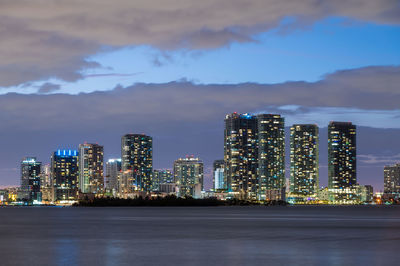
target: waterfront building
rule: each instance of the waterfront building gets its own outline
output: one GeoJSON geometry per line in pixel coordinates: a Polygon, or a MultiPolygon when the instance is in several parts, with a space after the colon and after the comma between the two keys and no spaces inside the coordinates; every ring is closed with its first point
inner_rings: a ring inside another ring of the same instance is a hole
{"type": "Polygon", "coordinates": [[[119,182],[118,178],[120,174],[121,170],[121,160],[122,159],[119,158],[115,159],[109,159],[106,163],[106,187],[109,191],[113,193],[113,195],[119,191],[119,182]]]}
{"type": "Polygon", "coordinates": [[[291,194],[305,198],[315,198],[318,192],[319,186],[319,134],[317,125],[305,124],[298,124],[292,126],[290,129],[290,192],[291,194]]]}
{"type": "Polygon", "coordinates": [[[54,200],[58,202],[64,202],[73,201],[77,200],[78,194],[79,170],[79,154],[77,150],[58,150],[52,154],[51,163],[51,167],[53,183],[54,191],[54,200]]]}
{"type": "Polygon", "coordinates": [[[224,160],[225,164],[224,175],[224,182],[229,192],[233,194],[235,198],[246,199],[256,199],[258,190],[258,179],[257,175],[258,161],[257,128],[257,117],[247,114],[241,114],[233,113],[225,116],[224,143],[224,160]]]}
{"type": "Polygon", "coordinates": [[[171,170],[167,169],[163,169],[165,170],[153,170],[152,179],[152,191],[160,191],[160,185],[162,184],[166,184],[173,183],[174,181],[174,177],[171,170]]]}
{"type": "Polygon", "coordinates": [[[349,204],[357,202],[358,198],[357,192],[356,161],[356,126],[349,122],[330,122],[328,129],[328,184],[330,195],[330,202],[334,204],[349,204]]]}
{"type": "Polygon", "coordinates": [[[213,164],[213,190],[216,191],[226,190],[225,180],[224,175],[224,168],[225,168],[224,164],[224,160],[215,160],[213,164]]]}
{"type": "Polygon", "coordinates": [[[203,189],[203,162],[199,158],[195,158],[192,156],[187,156],[189,157],[177,159],[174,163],[174,177],[178,190],[178,196],[183,197],[188,196],[192,197],[196,197],[203,189]]]}
{"type": "Polygon", "coordinates": [[[44,164],[46,165],[42,165],[41,170],[40,181],[41,179],[41,186],[42,202],[46,203],[48,204],[53,202],[54,197],[53,192],[54,192],[52,183],[51,170],[51,165],[49,164],[44,164]]]}
{"type": "Polygon", "coordinates": [[[103,150],[103,146],[96,144],[92,144],[87,143],[79,145],[79,188],[80,192],[85,193],[102,194],[104,191],[103,156],[104,154],[103,150]]]}
{"type": "Polygon", "coordinates": [[[261,200],[285,200],[285,139],[284,118],[277,114],[259,114],[256,118],[257,122],[258,146],[258,175],[259,187],[258,198],[261,200]]]}
{"type": "Polygon", "coordinates": [[[153,162],[152,161],[152,138],[143,134],[126,134],[121,139],[121,169],[123,173],[122,184],[121,184],[123,193],[132,193],[136,191],[145,192],[150,192],[151,188],[151,179],[153,162]]]}
{"type": "Polygon", "coordinates": [[[394,198],[400,198],[400,163],[397,164],[384,166],[384,195],[385,197],[394,198]]]}
{"type": "Polygon", "coordinates": [[[35,157],[24,157],[21,163],[21,192],[20,197],[28,201],[33,202],[37,202],[37,203],[42,201],[40,176],[41,172],[41,162],[38,162],[35,157]]]}

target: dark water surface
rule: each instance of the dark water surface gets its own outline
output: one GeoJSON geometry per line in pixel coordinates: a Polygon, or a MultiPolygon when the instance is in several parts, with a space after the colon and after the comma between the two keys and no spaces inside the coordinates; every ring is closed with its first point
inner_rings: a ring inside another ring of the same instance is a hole
{"type": "Polygon", "coordinates": [[[72,208],[42,207],[0,208],[0,265],[193,265],[391,265],[400,265],[400,207],[359,207],[176,207],[166,208],[145,207],[127,208],[72,208]]]}

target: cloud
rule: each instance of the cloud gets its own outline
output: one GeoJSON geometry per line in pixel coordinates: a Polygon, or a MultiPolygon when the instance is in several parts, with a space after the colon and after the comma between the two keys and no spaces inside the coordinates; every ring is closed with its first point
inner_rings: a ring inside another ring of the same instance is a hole
{"type": "Polygon", "coordinates": [[[366,164],[372,164],[387,165],[391,164],[400,163],[400,154],[397,154],[389,156],[372,154],[361,154],[356,157],[360,160],[360,161],[366,164]]]}
{"type": "Polygon", "coordinates": [[[45,94],[54,92],[60,90],[61,86],[59,84],[55,84],[47,82],[48,83],[45,83],[39,87],[38,92],[40,94],[45,94]]]}
{"type": "Polygon", "coordinates": [[[285,26],[286,31],[288,27],[297,28],[327,17],[336,16],[380,24],[400,24],[400,8],[396,0],[352,0],[340,1],[291,0],[287,1],[275,0],[205,0],[201,1],[189,0],[165,0],[143,1],[117,0],[110,4],[109,0],[47,0],[41,1],[19,0],[3,0],[0,4],[0,35],[2,39],[0,46],[0,86],[6,87],[33,81],[55,78],[67,81],[73,81],[83,78],[82,71],[89,68],[100,68],[99,64],[88,59],[92,55],[97,53],[128,46],[147,45],[164,50],[186,49],[191,50],[211,49],[227,45],[233,42],[253,42],[255,34],[267,31],[278,27],[283,19],[290,17],[292,22],[285,26]]]}

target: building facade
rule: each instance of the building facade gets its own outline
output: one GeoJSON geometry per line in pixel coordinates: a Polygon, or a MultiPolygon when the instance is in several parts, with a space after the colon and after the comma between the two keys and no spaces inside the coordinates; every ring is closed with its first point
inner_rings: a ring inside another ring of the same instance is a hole
{"type": "Polygon", "coordinates": [[[122,180],[120,189],[124,193],[132,193],[136,191],[147,192],[151,191],[151,180],[153,163],[152,158],[152,138],[143,134],[127,134],[122,137],[121,142],[121,158],[122,180]]]}
{"type": "Polygon", "coordinates": [[[79,154],[77,150],[58,150],[53,153],[51,160],[52,175],[54,191],[54,201],[60,202],[67,201],[72,201],[77,200],[78,194],[79,170],[79,154]]]}
{"type": "Polygon", "coordinates": [[[203,162],[199,158],[189,157],[184,158],[180,158],[174,162],[174,177],[176,185],[178,189],[178,196],[183,197],[187,196],[192,197],[198,197],[203,189],[203,162]]]}
{"type": "Polygon", "coordinates": [[[257,120],[256,116],[246,114],[241,114],[233,113],[225,116],[224,143],[224,162],[225,166],[224,171],[224,182],[227,186],[228,192],[232,193],[236,198],[245,199],[257,199],[258,185],[257,169],[258,167],[257,120]]]}
{"type": "Polygon", "coordinates": [[[174,177],[171,170],[167,169],[162,169],[164,170],[153,170],[152,179],[152,191],[160,191],[160,185],[163,184],[169,184],[174,182],[174,177]]]}
{"type": "Polygon", "coordinates": [[[79,188],[80,192],[85,193],[101,194],[104,193],[104,178],[103,167],[104,169],[103,160],[103,154],[104,156],[103,146],[96,144],[92,144],[86,143],[79,145],[79,188]]]}
{"type": "Polygon", "coordinates": [[[319,130],[317,125],[305,124],[293,125],[290,129],[290,193],[297,196],[307,197],[311,197],[315,198],[317,196],[319,187],[319,130]]]}
{"type": "Polygon", "coordinates": [[[386,197],[400,198],[400,163],[397,164],[384,166],[384,193],[386,197]]]}
{"type": "Polygon", "coordinates": [[[284,118],[276,114],[258,114],[257,119],[258,147],[258,169],[259,191],[258,196],[260,200],[285,200],[285,139],[284,118]]]}
{"type": "Polygon", "coordinates": [[[40,181],[41,173],[41,162],[38,162],[35,157],[25,157],[21,162],[21,188],[22,194],[25,200],[33,202],[42,202],[41,185],[41,179],[40,181]]]}
{"type": "Polygon", "coordinates": [[[225,166],[224,160],[215,160],[213,164],[213,190],[216,191],[226,190],[227,188],[225,182],[224,172],[225,166]]]}
{"type": "Polygon", "coordinates": [[[109,159],[106,163],[106,186],[107,190],[108,190],[114,194],[118,192],[119,190],[119,178],[121,170],[121,160],[122,159],[119,158],[115,159],[109,159]]]}
{"type": "Polygon", "coordinates": [[[356,167],[356,126],[349,122],[330,122],[328,129],[328,184],[330,195],[330,202],[336,204],[351,204],[358,200],[357,190],[356,188],[357,184],[356,167]]]}

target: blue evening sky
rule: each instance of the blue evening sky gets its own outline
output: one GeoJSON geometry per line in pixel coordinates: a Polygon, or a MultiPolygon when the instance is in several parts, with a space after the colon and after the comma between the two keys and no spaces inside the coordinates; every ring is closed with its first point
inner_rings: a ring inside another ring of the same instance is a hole
{"type": "Polygon", "coordinates": [[[62,92],[73,93],[113,89],[116,84],[129,85],[136,82],[155,83],[164,83],[184,78],[197,83],[239,83],[246,82],[269,83],[279,83],[291,80],[299,80],[312,82],[320,79],[323,75],[338,70],[355,68],[373,65],[400,65],[400,27],[384,25],[378,25],[345,21],[336,18],[322,21],[305,28],[292,31],[286,31],[278,29],[255,37],[256,43],[236,43],[230,46],[212,50],[194,52],[176,51],[165,54],[154,48],[144,46],[127,48],[112,52],[96,55],[91,58],[109,69],[90,70],[86,73],[119,73],[136,75],[121,77],[93,77],[70,84],[63,84],[62,92]],[[161,61],[161,66],[155,65],[154,60],[161,61]]]}

